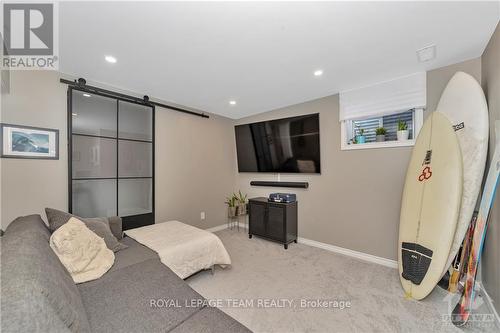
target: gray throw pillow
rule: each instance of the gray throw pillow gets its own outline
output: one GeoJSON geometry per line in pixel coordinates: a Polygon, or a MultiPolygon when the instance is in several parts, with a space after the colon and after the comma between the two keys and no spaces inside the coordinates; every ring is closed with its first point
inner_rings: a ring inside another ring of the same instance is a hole
{"type": "Polygon", "coordinates": [[[112,217],[109,217],[108,220],[111,231],[115,237],[119,240],[121,240],[123,237],[122,226],[122,220],[120,217],[116,216],[112,217]]]}
{"type": "Polygon", "coordinates": [[[127,245],[120,243],[111,231],[108,220],[107,218],[82,218],[65,212],[50,208],[46,208],[45,210],[47,217],[50,231],[53,232],[68,221],[72,216],[84,222],[86,226],[100,237],[104,239],[107,247],[114,252],[117,252],[128,247],[127,245]]]}

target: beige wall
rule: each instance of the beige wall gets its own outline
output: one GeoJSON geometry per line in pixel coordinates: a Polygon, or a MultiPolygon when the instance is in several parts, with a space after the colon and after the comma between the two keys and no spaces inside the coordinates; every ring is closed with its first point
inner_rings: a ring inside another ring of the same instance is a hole
{"type": "MultiPolygon", "coordinates": [[[[482,80],[483,86],[488,102],[490,117],[490,157],[495,148],[493,144],[495,139],[495,132],[494,128],[496,120],[500,120],[500,24],[491,39],[482,57],[482,80]]],[[[498,192],[491,213],[483,256],[482,269],[482,279],[486,289],[493,300],[497,310],[500,312],[500,196],[498,192]]]]}
{"type": "Polygon", "coordinates": [[[225,197],[233,191],[234,181],[234,171],[236,167],[233,125],[233,121],[227,118],[211,115],[209,119],[202,118],[164,109],[157,108],[156,121],[156,222],[176,219],[203,228],[213,227],[226,223],[225,197]],[[200,215],[202,211],[206,212],[206,221],[200,221],[200,215]]]}
{"type": "MultiPolygon", "coordinates": [[[[225,223],[224,197],[233,190],[235,163],[234,141],[232,121],[226,118],[214,116],[208,119],[187,115],[157,107],[156,119],[156,221],[163,221],[177,219],[205,228],[211,227],[225,223]],[[200,222],[200,211],[206,211],[206,221],[200,222]]],[[[1,224],[3,229],[15,218],[21,215],[39,213],[44,217],[44,207],[53,207],[67,211],[67,180],[66,85],[59,83],[60,73],[47,71],[17,71],[11,73],[11,82],[10,93],[2,96],[2,122],[9,123],[60,129],[60,160],[2,159],[1,172],[1,224]]]]}
{"type": "MultiPolygon", "coordinates": [[[[310,182],[310,189],[297,191],[299,202],[299,236],[391,259],[396,259],[397,233],[402,186],[410,153],[410,147],[370,150],[340,151],[340,126],[338,120],[338,96],[336,95],[242,119],[239,123],[319,112],[321,120],[322,175],[281,175],[282,180],[304,180],[310,182]]],[[[156,221],[176,219],[205,228],[216,226],[225,223],[224,196],[236,189],[241,189],[251,196],[266,195],[270,192],[284,189],[249,187],[249,181],[256,179],[276,179],[274,174],[237,174],[233,120],[212,115],[210,119],[203,119],[159,108],[156,115],[156,221]],[[200,222],[200,211],[206,212],[206,221],[200,222]]],[[[1,214],[3,228],[16,217],[23,214],[42,213],[46,205],[64,210],[67,206],[66,112],[66,86],[59,83],[59,73],[40,71],[21,71],[12,73],[10,94],[2,96],[2,118],[4,122],[60,129],[60,161],[2,159],[1,214]]],[[[465,70],[480,79],[480,59],[428,72],[428,109],[433,110],[446,83],[456,70],[465,70]]]]}
{"type": "MultiPolygon", "coordinates": [[[[281,180],[309,181],[310,189],[298,190],[248,186],[251,180],[276,180],[276,174],[239,173],[237,177],[237,185],[251,197],[266,196],[271,192],[281,191],[297,193],[299,204],[299,237],[306,238],[382,257],[396,260],[400,205],[405,175],[412,147],[344,151],[340,151],[340,133],[338,95],[324,98],[276,110],[239,120],[237,124],[319,112],[320,118],[322,175],[281,175],[281,180]]],[[[442,91],[453,74],[459,70],[467,72],[480,80],[481,72],[480,58],[431,71],[427,75],[428,109],[427,114],[435,109],[442,91]]]]}
{"type": "Polygon", "coordinates": [[[14,219],[21,215],[41,213],[46,206],[62,209],[67,209],[67,170],[66,107],[66,91],[65,86],[59,83],[59,77],[57,73],[48,71],[12,71],[10,79],[10,93],[2,96],[2,122],[7,123],[59,129],[60,150],[60,160],[6,159],[2,159],[1,181],[2,203],[1,208],[2,230],[14,219]]]}

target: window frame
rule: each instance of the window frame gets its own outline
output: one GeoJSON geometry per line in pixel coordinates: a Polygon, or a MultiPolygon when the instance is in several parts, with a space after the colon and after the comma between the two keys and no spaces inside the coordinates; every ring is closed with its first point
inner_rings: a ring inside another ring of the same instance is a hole
{"type": "MultiPolygon", "coordinates": [[[[414,108],[414,117],[413,121],[414,125],[414,130],[413,139],[402,141],[392,140],[394,141],[375,142],[371,142],[360,144],[348,144],[348,141],[346,123],[350,120],[345,120],[341,121],[341,151],[350,150],[375,149],[384,148],[403,147],[414,146],[417,137],[423,125],[423,108],[414,108]]],[[[399,113],[395,112],[394,114],[399,113]]]]}

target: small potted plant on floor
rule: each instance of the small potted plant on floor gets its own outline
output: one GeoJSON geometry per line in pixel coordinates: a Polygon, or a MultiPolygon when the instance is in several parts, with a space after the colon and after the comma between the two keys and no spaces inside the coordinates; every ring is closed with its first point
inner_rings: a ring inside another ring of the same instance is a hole
{"type": "Polygon", "coordinates": [[[237,213],[237,205],[236,207],[237,200],[236,196],[234,194],[231,196],[226,198],[226,202],[225,202],[228,206],[228,217],[235,217],[237,213]]]}
{"type": "Polygon", "coordinates": [[[361,144],[366,142],[366,137],[364,135],[364,129],[359,129],[358,131],[358,135],[356,137],[356,142],[357,144],[361,144]]]}
{"type": "Polygon", "coordinates": [[[376,129],[376,142],[384,142],[385,140],[385,135],[387,131],[386,130],[384,127],[380,127],[376,129]]]}
{"type": "Polygon", "coordinates": [[[403,141],[408,140],[409,134],[409,132],[407,128],[407,124],[406,121],[398,120],[398,124],[397,139],[399,141],[403,141]]]}
{"type": "Polygon", "coordinates": [[[246,208],[247,200],[247,194],[243,195],[241,191],[239,191],[237,197],[237,204],[238,202],[237,210],[237,214],[240,215],[245,215],[247,210],[246,208]]]}

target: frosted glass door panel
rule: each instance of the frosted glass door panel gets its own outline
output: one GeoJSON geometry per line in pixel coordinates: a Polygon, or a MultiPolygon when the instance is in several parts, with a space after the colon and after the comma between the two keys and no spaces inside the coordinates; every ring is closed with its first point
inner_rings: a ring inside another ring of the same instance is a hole
{"type": "Polygon", "coordinates": [[[119,177],[152,177],[152,144],[143,142],[129,141],[120,140],[119,143],[119,177]]]}
{"type": "Polygon", "coordinates": [[[118,187],[119,208],[119,216],[127,216],[151,213],[152,211],[152,179],[120,179],[118,187]]]}
{"type": "Polygon", "coordinates": [[[120,101],[119,104],[119,136],[120,138],[137,140],[152,141],[152,108],[132,103],[120,101]]]}
{"type": "Polygon", "coordinates": [[[84,93],[80,91],[73,90],[72,101],[73,106],[72,111],[72,133],[112,137],[116,137],[117,133],[117,100],[93,94],[84,93]]]}
{"type": "Polygon", "coordinates": [[[116,177],[116,170],[117,166],[116,161],[116,139],[107,139],[95,137],[90,137],[74,135],[72,139],[73,151],[72,150],[73,178],[109,178],[116,177]]]}
{"type": "Polygon", "coordinates": [[[116,180],[74,180],[72,186],[72,208],[73,214],[83,217],[105,217],[116,216],[116,180]]]}

